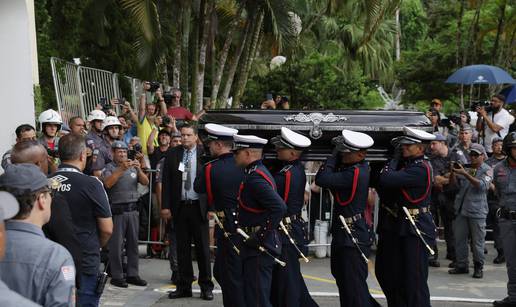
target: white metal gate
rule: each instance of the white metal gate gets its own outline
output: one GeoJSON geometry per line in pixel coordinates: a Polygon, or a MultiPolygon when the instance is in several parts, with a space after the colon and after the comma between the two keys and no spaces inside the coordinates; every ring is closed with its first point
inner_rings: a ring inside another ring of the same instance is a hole
{"type": "Polygon", "coordinates": [[[70,118],[74,116],[79,116],[85,119],[91,110],[95,109],[101,97],[105,97],[109,100],[112,98],[124,98],[131,102],[134,108],[137,108],[138,99],[138,95],[141,91],[141,81],[135,78],[104,70],[78,65],[58,58],[52,57],[51,64],[58,109],[66,124],[70,118]],[[120,82],[126,83],[128,89],[123,93],[120,82]]]}

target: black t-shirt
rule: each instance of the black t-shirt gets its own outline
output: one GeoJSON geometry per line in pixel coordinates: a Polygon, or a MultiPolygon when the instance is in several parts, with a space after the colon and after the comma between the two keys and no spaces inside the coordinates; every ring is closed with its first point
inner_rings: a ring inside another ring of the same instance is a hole
{"type": "Polygon", "coordinates": [[[81,243],[82,257],[82,273],[91,275],[97,274],[100,263],[100,245],[97,227],[97,218],[106,218],[111,217],[111,212],[108,198],[103,185],[97,178],[85,175],[76,168],[69,165],[61,164],[57,172],[48,176],[62,183],[58,190],[64,196],[69,205],[78,238],[81,243]]]}

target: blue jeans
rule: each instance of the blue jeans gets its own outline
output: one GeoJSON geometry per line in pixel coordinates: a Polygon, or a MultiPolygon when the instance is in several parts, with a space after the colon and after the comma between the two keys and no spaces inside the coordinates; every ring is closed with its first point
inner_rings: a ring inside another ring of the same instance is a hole
{"type": "Polygon", "coordinates": [[[97,285],[97,275],[81,274],[80,278],[81,284],[81,288],[77,290],[77,307],[98,307],[99,303],[100,296],[96,294],[95,290],[97,285]]]}

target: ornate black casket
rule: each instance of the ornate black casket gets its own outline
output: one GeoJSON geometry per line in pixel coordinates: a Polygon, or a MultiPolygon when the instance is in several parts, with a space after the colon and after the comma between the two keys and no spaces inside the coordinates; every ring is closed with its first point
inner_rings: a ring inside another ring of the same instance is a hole
{"type": "MultiPolygon", "coordinates": [[[[238,129],[240,134],[252,134],[269,139],[279,134],[281,127],[286,127],[308,136],[312,141],[312,146],[304,154],[304,160],[321,160],[332,154],[332,147],[331,138],[340,135],[342,129],[347,129],[367,133],[375,140],[375,145],[368,152],[368,160],[374,162],[386,161],[393,149],[390,143],[391,139],[402,134],[402,126],[410,126],[431,132],[430,122],[422,112],[408,111],[375,111],[353,110],[323,110],[319,111],[299,110],[213,110],[202,116],[199,122],[199,133],[202,139],[206,135],[203,129],[205,123],[215,123],[238,129]]],[[[268,145],[265,149],[265,159],[275,156],[272,145],[268,145]]]]}

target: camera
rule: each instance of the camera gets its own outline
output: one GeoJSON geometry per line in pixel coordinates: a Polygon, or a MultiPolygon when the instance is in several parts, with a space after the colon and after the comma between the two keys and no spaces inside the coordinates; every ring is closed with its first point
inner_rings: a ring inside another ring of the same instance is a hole
{"type": "Polygon", "coordinates": [[[166,105],[168,105],[172,104],[173,100],[176,97],[170,92],[166,92],[163,94],[163,98],[166,105]]]}
{"type": "Polygon", "coordinates": [[[161,126],[164,127],[168,127],[166,126],[170,125],[171,121],[171,118],[168,116],[164,116],[162,119],[162,123],[161,126]]]}
{"type": "Polygon", "coordinates": [[[103,112],[110,110],[112,108],[111,104],[108,99],[107,97],[100,97],[99,100],[99,104],[101,105],[102,109],[103,112]]]}
{"type": "Polygon", "coordinates": [[[135,160],[137,152],[138,153],[142,153],[142,148],[141,144],[138,143],[133,146],[133,149],[129,150],[127,154],[129,160],[135,160]]]}
{"type": "Polygon", "coordinates": [[[476,112],[477,110],[477,108],[482,107],[484,108],[486,112],[490,112],[492,111],[492,107],[489,101],[474,101],[471,106],[471,111],[476,112]]]}
{"type": "Polygon", "coordinates": [[[147,90],[150,92],[154,92],[160,87],[160,83],[156,81],[150,81],[152,82],[148,82],[150,86],[151,87],[147,90]]]}
{"type": "Polygon", "coordinates": [[[451,161],[450,164],[450,168],[456,169],[460,169],[461,167],[466,168],[470,168],[471,166],[471,164],[463,164],[457,161],[451,161]]]}
{"type": "Polygon", "coordinates": [[[47,148],[47,153],[49,157],[55,158],[59,158],[59,154],[57,149],[53,149],[47,148]]]}

